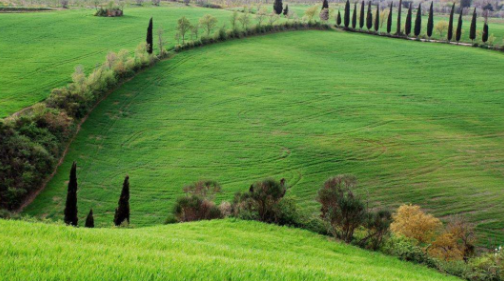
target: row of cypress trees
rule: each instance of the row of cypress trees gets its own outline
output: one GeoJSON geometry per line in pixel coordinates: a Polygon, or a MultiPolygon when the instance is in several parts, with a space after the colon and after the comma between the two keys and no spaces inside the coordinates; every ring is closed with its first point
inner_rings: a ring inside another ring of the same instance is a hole
{"type": "MultiPolygon", "coordinates": [[[[66,202],[64,212],[64,221],[67,225],[78,226],[78,218],[77,195],[78,188],[77,175],[77,164],[74,160],[70,173],[70,177],[68,185],[66,202]]],[[[114,218],[114,225],[119,226],[126,221],[129,225],[130,219],[130,211],[129,200],[130,196],[129,185],[129,176],[126,176],[124,180],[122,189],[117,208],[116,207],[114,218]]],[[[93,211],[91,208],[86,218],[85,227],[92,228],[94,227],[94,220],[93,211]]]]}
{"type": "MultiPolygon", "coordinates": [[[[368,3],[367,13],[365,15],[365,2],[363,0],[360,7],[359,28],[364,29],[364,23],[369,32],[374,27],[375,32],[379,32],[380,22],[379,4],[376,5],[376,10],[374,22],[371,4],[371,0],[368,3]]],[[[410,36],[412,29],[412,4],[410,3],[409,8],[407,12],[404,33],[401,31],[402,0],[400,0],[398,8],[397,23],[397,30],[395,35],[401,36],[403,35],[410,36]]],[[[354,3],[352,18],[350,20],[350,1],[347,0],[345,4],[343,24],[346,29],[357,29],[357,2],[354,3]]],[[[415,37],[419,37],[422,29],[422,3],[419,3],[417,10],[414,26],[413,33],[415,37]]],[[[434,27],[434,19],[433,2],[431,2],[429,12],[427,26],[427,36],[430,40],[432,36],[434,27]]],[[[463,18],[463,10],[461,6],[456,30],[455,31],[455,42],[461,41],[463,18]]],[[[451,42],[453,38],[453,24],[455,8],[455,2],[451,8],[447,36],[447,40],[451,42]]],[[[476,27],[477,13],[475,7],[473,14],[471,24],[469,37],[473,42],[476,38],[476,27]]],[[[387,33],[391,35],[393,16],[393,4],[391,1],[387,21],[387,33]]],[[[484,43],[488,41],[488,25],[486,19],[483,27],[482,40],[484,43]]],[[[336,18],[336,25],[341,26],[341,15],[339,9],[336,18]]]]}

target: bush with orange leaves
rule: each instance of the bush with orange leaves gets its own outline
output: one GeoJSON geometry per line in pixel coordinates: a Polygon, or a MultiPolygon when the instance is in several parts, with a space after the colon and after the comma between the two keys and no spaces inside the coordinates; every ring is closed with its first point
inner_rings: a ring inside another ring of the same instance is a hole
{"type": "Polygon", "coordinates": [[[459,260],[463,259],[466,263],[472,257],[474,256],[476,239],[474,228],[474,225],[469,223],[461,217],[452,217],[449,221],[444,230],[436,239],[429,248],[429,254],[435,257],[446,261],[451,260],[459,260]]]}
{"type": "Polygon", "coordinates": [[[391,225],[391,229],[393,233],[415,239],[422,243],[427,243],[431,242],[437,231],[442,225],[441,221],[435,217],[422,211],[418,205],[402,205],[398,208],[397,213],[393,215],[393,222],[391,225]]]}

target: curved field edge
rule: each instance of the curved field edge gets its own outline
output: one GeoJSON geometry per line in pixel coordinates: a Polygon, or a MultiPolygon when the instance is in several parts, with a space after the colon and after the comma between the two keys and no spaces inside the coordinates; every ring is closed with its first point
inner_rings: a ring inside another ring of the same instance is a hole
{"type": "Polygon", "coordinates": [[[81,229],[55,225],[0,220],[0,271],[5,280],[138,280],[288,280],[407,280],[413,281],[457,280],[421,266],[415,265],[382,255],[335,242],[310,232],[254,222],[222,220],[161,226],[138,229],[81,229]]]}

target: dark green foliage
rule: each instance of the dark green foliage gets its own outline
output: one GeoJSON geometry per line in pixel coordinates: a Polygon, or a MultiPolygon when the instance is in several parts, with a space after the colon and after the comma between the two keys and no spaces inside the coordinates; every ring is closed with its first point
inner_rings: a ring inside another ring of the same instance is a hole
{"type": "Polygon", "coordinates": [[[86,218],[85,227],[88,228],[94,228],[94,221],[93,212],[91,208],[90,211],[87,216],[86,218]]]}
{"type": "Polygon", "coordinates": [[[283,5],[282,0],[275,0],[273,6],[273,8],[276,14],[280,15],[282,13],[283,9],[283,5]]]}
{"type": "Polygon", "coordinates": [[[420,35],[421,31],[421,22],[422,18],[421,7],[421,2],[418,7],[415,23],[414,32],[414,34],[417,38],[420,35]]]}
{"type": "Polygon", "coordinates": [[[360,29],[363,29],[364,25],[365,13],[365,4],[364,0],[361,3],[360,15],[359,19],[359,23],[360,29]]]}
{"type": "Polygon", "coordinates": [[[287,3],[283,11],[283,14],[285,17],[288,16],[289,10],[287,3]]]}
{"type": "Polygon", "coordinates": [[[352,16],[352,28],[355,29],[357,25],[357,3],[354,3],[354,8],[352,16]]]}
{"type": "Polygon", "coordinates": [[[461,0],[461,6],[462,10],[464,8],[469,8],[471,6],[472,0],[461,0]]]}
{"type": "Polygon", "coordinates": [[[471,24],[470,29],[470,38],[474,43],[474,41],[476,38],[476,21],[477,19],[476,8],[474,8],[471,24]]]}
{"type": "Polygon", "coordinates": [[[344,20],[344,24],[345,28],[348,28],[350,24],[350,4],[349,0],[347,0],[345,4],[345,9],[344,20]]]}
{"type": "Polygon", "coordinates": [[[147,31],[147,36],[146,40],[147,46],[147,52],[150,54],[152,54],[153,50],[153,18],[151,18],[149,22],[149,25],[147,31]]]}
{"type": "Polygon", "coordinates": [[[390,34],[392,26],[392,21],[393,15],[392,17],[393,8],[393,4],[391,1],[390,8],[387,21],[387,33],[390,34]]]}
{"type": "Polygon", "coordinates": [[[371,1],[368,2],[368,7],[366,21],[366,26],[368,30],[369,31],[372,27],[373,21],[373,17],[371,9],[371,1]]]}
{"type": "Polygon", "coordinates": [[[126,176],[124,180],[123,185],[122,191],[118,202],[118,208],[115,209],[114,223],[116,226],[120,226],[125,220],[129,225],[130,221],[130,208],[129,204],[130,194],[129,180],[129,176],[126,176]]]}
{"type": "Polygon", "coordinates": [[[458,23],[456,31],[456,38],[455,38],[457,42],[459,42],[461,38],[462,30],[463,19],[462,18],[463,9],[460,9],[459,20],[458,18],[458,23]]]}
{"type": "Polygon", "coordinates": [[[393,221],[391,212],[387,210],[380,210],[377,212],[368,213],[366,219],[365,226],[367,229],[367,235],[358,242],[361,246],[375,250],[382,244],[385,238],[389,235],[390,229],[390,225],[393,221]]]}
{"type": "Polygon", "coordinates": [[[69,181],[68,186],[66,202],[64,212],[64,222],[69,225],[77,226],[78,222],[77,196],[78,183],[77,182],[77,171],[76,173],[77,165],[75,161],[74,161],[71,168],[69,181]]]}
{"type": "Polygon", "coordinates": [[[450,42],[452,40],[453,36],[453,23],[455,7],[455,3],[453,3],[452,8],[450,13],[449,22],[448,30],[447,35],[447,40],[450,42]]]}
{"type": "Polygon", "coordinates": [[[324,9],[328,9],[329,7],[328,1],[327,0],[323,0],[322,11],[324,9]]]}
{"type": "Polygon", "coordinates": [[[177,201],[174,207],[173,213],[177,221],[182,222],[217,219],[222,217],[221,211],[218,208],[213,201],[216,194],[221,192],[221,187],[216,181],[199,181],[187,186],[183,189],[186,196],[177,199],[177,201]]]}
{"type": "Polygon", "coordinates": [[[407,14],[405,26],[405,32],[406,36],[409,36],[411,32],[412,24],[412,5],[410,2],[409,8],[407,14]]]}
{"type": "Polygon", "coordinates": [[[427,36],[430,38],[432,35],[433,30],[434,26],[433,17],[433,3],[432,1],[430,6],[429,13],[427,27],[427,36]]]}
{"type": "Polygon", "coordinates": [[[376,13],[374,25],[375,32],[378,32],[379,29],[380,15],[379,7],[379,3],[377,3],[376,9],[376,13]]]}
{"type": "MultiPolygon", "coordinates": [[[[397,24],[397,29],[396,33],[397,35],[401,35],[402,34],[401,29],[401,22],[402,4],[402,0],[400,0],[399,3],[398,9],[397,24]]],[[[392,7],[392,2],[391,5],[392,7]]],[[[392,13],[391,11],[390,14],[392,13]]]]}
{"type": "Polygon", "coordinates": [[[339,9],[338,11],[336,21],[337,26],[340,26],[342,21],[341,20],[341,15],[339,9]]]}
{"type": "Polygon", "coordinates": [[[488,40],[489,33],[489,29],[488,26],[487,21],[485,21],[483,29],[482,38],[483,43],[486,43],[488,40]]]}

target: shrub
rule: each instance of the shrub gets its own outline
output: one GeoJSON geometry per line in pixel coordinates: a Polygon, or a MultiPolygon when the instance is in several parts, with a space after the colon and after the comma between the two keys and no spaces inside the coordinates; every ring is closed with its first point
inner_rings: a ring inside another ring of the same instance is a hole
{"type": "Polygon", "coordinates": [[[177,221],[182,222],[217,219],[222,217],[222,213],[212,200],[214,198],[215,194],[221,191],[220,185],[214,181],[199,181],[187,186],[183,189],[186,194],[186,196],[178,198],[174,207],[173,213],[177,221]]]}
{"type": "Polygon", "coordinates": [[[414,205],[403,205],[398,208],[397,213],[393,217],[393,222],[391,225],[391,230],[396,234],[403,235],[409,238],[413,238],[422,243],[430,242],[441,225],[440,220],[428,214],[425,214],[420,208],[420,206],[414,205]]]}

